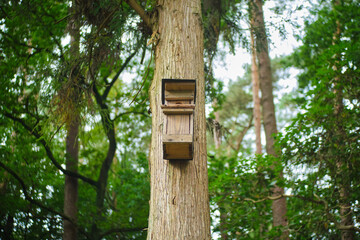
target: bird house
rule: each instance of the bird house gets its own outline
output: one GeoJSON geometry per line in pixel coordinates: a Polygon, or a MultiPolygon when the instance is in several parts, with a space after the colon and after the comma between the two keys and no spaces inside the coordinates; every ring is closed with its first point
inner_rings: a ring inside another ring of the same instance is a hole
{"type": "Polygon", "coordinates": [[[162,109],[164,116],[164,121],[162,138],[163,144],[163,158],[169,160],[193,160],[193,150],[194,146],[193,141],[194,116],[196,93],[196,84],[195,80],[162,79],[162,109]]]}

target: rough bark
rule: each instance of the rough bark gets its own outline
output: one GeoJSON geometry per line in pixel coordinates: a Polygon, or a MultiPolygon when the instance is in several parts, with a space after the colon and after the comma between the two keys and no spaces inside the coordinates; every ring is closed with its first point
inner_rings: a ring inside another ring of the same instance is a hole
{"type": "MultiPolygon", "coordinates": [[[[271,68],[270,60],[268,50],[268,44],[264,21],[262,6],[262,0],[254,0],[253,3],[254,19],[255,17],[254,25],[256,36],[256,42],[255,42],[258,60],[259,60],[259,70],[260,86],[262,98],[261,103],[262,105],[264,126],[266,142],[266,150],[267,154],[277,157],[278,155],[274,147],[274,136],[277,132],[275,113],[275,108],[273,98],[273,92],[271,68]]],[[[286,214],[287,210],[286,203],[286,199],[283,197],[272,202],[273,220],[273,226],[282,226],[286,227],[288,224],[286,214]]],[[[276,185],[272,190],[272,195],[276,196],[284,194],[284,189],[276,185]]],[[[283,231],[280,239],[288,239],[288,231],[283,231]]],[[[282,166],[280,162],[274,162],[274,169],[282,166]]],[[[278,177],[282,179],[283,175],[281,170],[278,177]]]]}
{"type": "MultiPolygon", "coordinates": [[[[66,149],[66,170],[74,172],[77,172],[78,166],[78,155],[79,151],[78,134],[80,121],[78,113],[74,112],[67,124],[66,149]]],[[[78,191],[78,178],[73,177],[65,175],[64,204],[64,214],[69,217],[72,221],[76,223],[77,219],[77,211],[78,191]]],[[[75,2],[74,0],[71,12],[74,16],[70,18],[69,24],[70,34],[71,39],[70,42],[70,53],[71,59],[74,63],[79,54],[79,42],[80,38],[79,27],[75,12],[75,2]]],[[[65,219],[64,222],[64,229],[63,240],[77,240],[77,227],[71,222],[65,219]]],[[[70,95],[73,99],[77,99],[78,90],[74,89],[70,95]]],[[[71,74],[69,81],[77,81],[77,77],[71,74]]]]}
{"type": "Polygon", "coordinates": [[[188,239],[201,240],[210,239],[210,223],[207,166],[205,111],[205,95],[203,49],[203,35],[201,13],[201,0],[165,0],[158,2],[158,31],[160,38],[155,50],[155,73],[150,90],[150,99],[152,114],[152,135],[149,164],[151,177],[151,187],[150,210],[147,240],[188,239]],[[196,104],[194,116],[194,156],[192,161],[171,161],[163,159],[162,138],[162,126],[164,117],[161,110],[161,82],[162,78],[187,79],[196,79],[196,104]]]}

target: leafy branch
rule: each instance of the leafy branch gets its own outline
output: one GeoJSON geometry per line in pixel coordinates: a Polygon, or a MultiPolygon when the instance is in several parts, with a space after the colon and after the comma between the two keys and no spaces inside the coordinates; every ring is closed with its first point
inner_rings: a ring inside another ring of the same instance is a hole
{"type": "Polygon", "coordinates": [[[323,199],[321,199],[317,194],[313,194],[316,199],[310,198],[298,195],[294,195],[280,194],[281,195],[273,196],[268,196],[264,198],[256,200],[250,198],[246,198],[242,199],[245,201],[249,201],[255,204],[258,203],[263,202],[267,200],[276,200],[284,197],[287,198],[293,197],[312,202],[318,204],[324,205],[326,215],[330,221],[334,223],[337,229],[342,230],[353,230],[359,232],[360,232],[360,228],[357,227],[353,225],[343,225],[339,224],[335,217],[330,213],[329,209],[328,202],[323,199]]]}
{"type": "Polygon", "coordinates": [[[89,239],[91,238],[89,236],[83,229],[79,228],[79,227],[75,221],[64,214],[53,209],[32,198],[29,194],[27,190],[28,188],[22,178],[17,174],[10,168],[1,162],[0,161],[0,166],[14,177],[20,184],[24,195],[26,200],[35,205],[39,207],[57,215],[70,222],[74,225],[75,225],[77,229],[89,239]]]}
{"type": "Polygon", "coordinates": [[[91,179],[76,172],[71,171],[64,169],[54,156],[49,146],[42,136],[41,135],[36,129],[36,128],[31,126],[26,123],[23,119],[16,117],[10,113],[4,113],[4,116],[8,117],[14,121],[19,123],[32,135],[42,144],[45,150],[48,157],[55,166],[57,168],[64,174],[68,176],[73,177],[80,179],[85,182],[91,184],[89,185],[97,186],[97,182],[91,179]]]}

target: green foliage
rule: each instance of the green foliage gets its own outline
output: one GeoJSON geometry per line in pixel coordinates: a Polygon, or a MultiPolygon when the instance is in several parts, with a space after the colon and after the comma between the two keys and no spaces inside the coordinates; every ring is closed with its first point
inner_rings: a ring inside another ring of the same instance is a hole
{"type": "Polygon", "coordinates": [[[113,165],[108,171],[102,215],[97,217],[97,187],[79,179],[78,223],[79,239],[88,239],[94,223],[97,223],[97,235],[106,239],[145,239],[146,232],[142,230],[147,226],[149,187],[146,155],[148,150],[150,119],[146,108],[148,96],[149,80],[152,76],[153,68],[150,63],[148,68],[140,64],[139,48],[148,51],[145,46],[146,37],[138,33],[138,19],[125,3],[120,4],[116,1],[95,1],[91,4],[87,1],[77,1],[78,8],[70,14],[69,2],[65,1],[10,1],[1,3],[0,38],[0,72],[1,76],[0,105],[1,168],[0,177],[1,188],[0,239],[61,239],[63,232],[61,215],[63,211],[65,148],[66,124],[73,115],[80,115],[81,121],[80,138],[79,175],[97,182],[103,164],[109,150],[109,128],[115,130],[117,144],[113,165]],[[80,27],[79,52],[75,58],[70,54],[72,50],[68,42],[69,20],[76,15],[80,27]],[[134,89],[138,84],[134,81],[121,79],[120,73],[127,72],[135,66],[139,66],[133,76],[139,83],[145,78],[142,88],[134,89]],[[102,98],[99,102],[93,89],[97,89],[102,98]]]}
{"type": "Polygon", "coordinates": [[[341,215],[339,211],[339,205],[348,204],[355,223],[359,217],[356,205],[359,198],[359,174],[357,170],[360,166],[359,158],[360,154],[360,142],[358,124],[360,120],[359,103],[359,66],[358,58],[353,54],[360,50],[360,46],[358,42],[359,22],[357,16],[359,12],[358,2],[353,1],[344,1],[338,6],[325,5],[316,12],[317,19],[313,22],[307,22],[305,29],[306,34],[303,40],[304,45],[295,53],[298,65],[304,70],[299,79],[301,88],[308,89],[300,102],[302,111],[286,130],[286,134],[280,136],[279,143],[283,151],[283,158],[287,163],[290,171],[294,171],[290,182],[292,194],[300,197],[289,200],[289,213],[293,239],[311,238],[316,239],[341,239],[338,227],[341,215]],[[349,196],[344,199],[343,190],[352,192],[349,196]],[[339,30],[339,36],[334,35],[339,30]]]}
{"type": "Polygon", "coordinates": [[[234,156],[226,157],[217,153],[217,155],[212,156],[208,159],[209,163],[209,190],[212,209],[213,221],[220,218],[220,222],[213,222],[215,232],[223,232],[227,234],[230,239],[272,239],[280,234],[279,228],[272,228],[271,202],[269,197],[271,193],[270,190],[275,184],[279,185],[283,185],[283,183],[273,181],[280,171],[280,169],[272,169],[273,162],[278,160],[271,157],[258,156],[253,158],[243,158],[234,156]]]}

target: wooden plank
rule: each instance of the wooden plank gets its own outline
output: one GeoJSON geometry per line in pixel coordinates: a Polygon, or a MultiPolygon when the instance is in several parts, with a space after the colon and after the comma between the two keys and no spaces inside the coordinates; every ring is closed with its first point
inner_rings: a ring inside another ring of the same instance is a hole
{"type": "Polygon", "coordinates": [[[192,91],[165,91],[165,100],[193,100],[194,98],[194,92],[192,91]]]}
{"type": "Polygon", "coordinates": [[[166,144],[171,144],[188,143],[192,143],[193,141],[193,135],[191,134],[164,134],[163,137],[163,143],[166,144]]]}
{"type": "Polygon", "coordinates": [[[189,130],[191,135],[193,134],[193,130],[194,126],[193,128],[194,119],[194,115],[190,115],[189,118],[189,130]]]}
{"type": "Polygon", "coordinates": [[[176,90],[180,91],[189,90],[195,91],[195,82],[189,82],[186,81],[182,82],[169,82],[165,83],[165,90],[171,90],[176,91],[176,90]]]}
{"type": "Polygon", "coordinates": [[[191,115],[168,115],[167,118],[167,129],[166,134],[190,134],[190,129],[189,116],[191,115]]]}
{"type": "Polygon", "coordinates": [[[168,105],[161,105],[161,108],[164,109],[180,108],[189,109],[195,109],[195,104],[172,104],[168,105]]]}
{"type": "Polygon", "coordinates": [[[167,115],[189,115],[193,114],[193,109],[180,109],[174,108],[176,109],[170,108],[172,109],[163,109],[163,113],[167,115]]]}
{"type": "Polygon", "coordinates": [[[163,154],[163,158],[169,160],[192,160],[193,158],[193,149],[192,151],[193,145],[191,144],[186,143],[182,143],[180,144],[163,144],[164,153],[163,154]]]}

